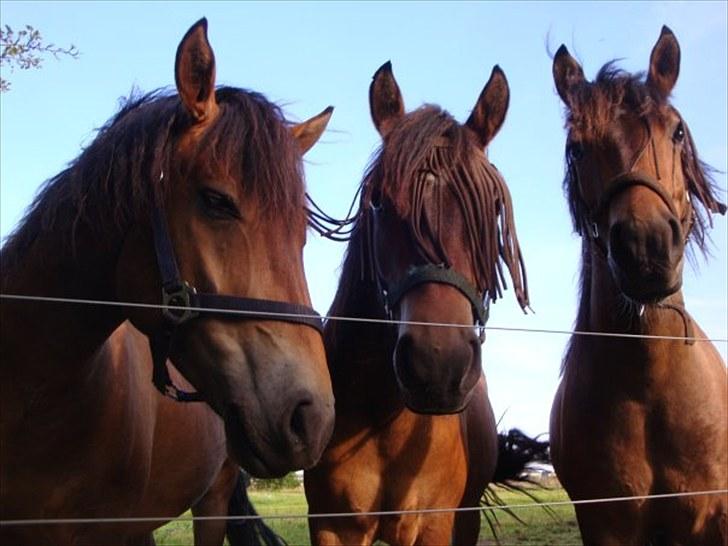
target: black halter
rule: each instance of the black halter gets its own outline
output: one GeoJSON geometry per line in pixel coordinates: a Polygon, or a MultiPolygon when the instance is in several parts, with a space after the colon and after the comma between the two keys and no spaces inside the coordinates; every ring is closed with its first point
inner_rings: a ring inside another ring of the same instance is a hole
{"type": "Polygon", "coordinates": [[[221,315],[230,320],[274,320],[306,325],[322,333],[323,325],[319,314],[313,309],[303,305],[280,301],[249,298],[223,294],[207,293],[200,293],[181,278],[175,257],[163,209],[159,206],[154,209],[151,219],[156,257],[162,282],[162,312],[165,324],[161,330],[150,336],[150,345],[154,363],[153,383],[162,394],[183,402],[204,401],[200,393],[183,391],[172,383],[166,363],[173,335],[177,326],[197,317],[202,313],[209,315],[221,315]],[[241,310],[245,313],[234,313],[241,310]]]}
{"type": "Polygon", "coordinates": [[[369,228],[370,250],[373,271],[387,316],[391,319],[394,311],[406,293],[419,285],[427,283],[436,283],[452,286],[464,295],[471,305],[475,324],[478,328],[481,344],[485,339],[485,328],[489,315],[489,299],[487,294],[481,293],[461,274],[445,264],[427,264],[410,267],[405,276],[390,286],[381,275],[375,246],[371,244],[372,234],[372,225],[375,220],[376,209],[370,208],[369,228]]]}

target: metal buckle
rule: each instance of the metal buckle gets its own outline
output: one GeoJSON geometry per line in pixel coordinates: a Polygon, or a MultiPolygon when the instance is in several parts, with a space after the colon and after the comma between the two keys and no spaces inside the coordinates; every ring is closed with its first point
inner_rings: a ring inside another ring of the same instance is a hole
{"type": "Polygon", "coordinates": [[[390,321],[393,320],[393,315],[392,310],[389,305],[389,298],[388,291],[382,287],[381,292],[383,300],[384,310],[387,317],[390,321]]]}
{"type": "Polygon", "coordinates": [[[169,288],[162,287],[162,313],[165,318],[175,325],[179,325],[199,315],[197,311],[190,309],[191,305],[191,296],[196,293],[195,288],[190,286],[187,282],[183,281],[181,285],[169,288]]]}
{"type": "Polygon", "coordinates": [[[485,342],[486,336],[486,325],[489,318],[490,310],[490,299],[487,293],[486,294],[483,301],[484,315],[484,321],[482,324],[478,318],[476,324],[478,335],[481,345],[485,342]]]}

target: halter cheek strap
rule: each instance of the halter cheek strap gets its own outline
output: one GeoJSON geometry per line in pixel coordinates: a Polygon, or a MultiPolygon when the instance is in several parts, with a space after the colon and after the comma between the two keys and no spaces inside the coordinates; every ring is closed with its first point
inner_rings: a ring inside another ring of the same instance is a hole
{"type": "Polygon", "coordinates": [[[161,393],[181,402],[204,401],[201,393],[183,391],[173,384],[167,366],[167,361],[176,328],[182,324],[198,317],[202,314],[220,316],[230,320],[273,320],[305,325],[323,333],[323,325],[320,315],[310,307],[298,304],[273,300],[249,298],[225,294],[207,293],[198,293],[195,288],[182,279],[178,268],[163,209],[159,206],[154,209],[151,219],[156,257],[162,283],[162,311],[164,326],[149,337],[153,361],[153,383],[161,393]]]}

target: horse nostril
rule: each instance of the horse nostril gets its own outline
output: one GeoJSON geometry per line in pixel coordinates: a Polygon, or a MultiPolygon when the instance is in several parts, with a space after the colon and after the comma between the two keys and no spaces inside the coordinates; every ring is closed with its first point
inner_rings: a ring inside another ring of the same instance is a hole
{"type": "Polygon", "coordinates": [[[631,250],[634,255],[634,250],[633,237],[630,237],[626,228],[624,222],[617,222],[610,227],[609,234],[609,250],[612,255],[618,262],[622,262],[629,257],[631,250]]]}
{"type": "Polygon", "coordinates": [[[295,442],[307,444],[309,437],[309,426],[307,417],[311,412],[311,407],[312,405],[310,401],[304,401],[297,404],[292,413],[290,419],[290,430],[293,442],[295,442]]]}

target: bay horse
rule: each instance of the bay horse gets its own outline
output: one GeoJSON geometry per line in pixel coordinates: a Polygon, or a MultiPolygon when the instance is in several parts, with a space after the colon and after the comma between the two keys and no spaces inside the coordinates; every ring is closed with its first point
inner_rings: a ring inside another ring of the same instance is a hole
{"type": "MultiPolygon", "coordinates": [[[[706,166],[700,162],[687,124],[668,99],[678,77],[680,57],[679,41],[665,26],[651,53],[647,76],[629,74],[606,63],[592,83],[586,80],[581,67],[562,44],[552,63],[556,88],[567,109],[567,171],[564,184],[575,228],[582,238],[581,293],[575,330],[670,338],[572,336],[563,364],[562,379],[553,404],[550,429],[553,462],[558,476],[572,500],[728,489],[728,376],[720,355],[688,313],[681,290],[684,258],[688,241],[705,250],[705,232],[712,212],[724,214],[727,208],[719,202],[706,166]]],[[[728,496],[720,494],[575,506],[583,541],[588,546],[728,545],[728,496]]]]}
{"type": "MultiPolygon", "coordinates": [[[[279,108],[257,93],[236,88],[215,86],[215,60],[204,18],[190,28],[178,46],[175,63],[176,93],[155,92],[128,101],[70,166],[47,182],[20,224],[2,247],[0,361],[1,408],[0,439],[0,519],[174,517],[192,505],[199,515],[224,515],[238,476],[238,464],[260,477],[276,476],[316,463],[333,429],[333,397],[317,315],[311,308],[302,259],[307,224],[301,156],[322,134],[332,109],[296,126],[286,122],[279,108]],[[146,307],[31,301],[27,296],[150,305],[146,307]],[[185,404],[162,397],[155,387],[178,400],[203,400],[208,404],[185,404]],[[167,367],[167,357],[197,391],[191,394],[181,375],[167,367]]],[[[2,544],[60,545],[152,544],[151,531],[162,522],[119,524],[62,524],[0,527],[2,544]]],[[[201,526],[195,543],[222,543],[220,525],[201,526]]]]}
{"type": "MultiPolygon", "coordinates": [[[[439,107],[427,105],[407,114],[389,62],[375,73],[369,94],[372,119],[384,142],[361,182],[360,208],[347,249],[339,285],[329,315],[384,320],[372,323],[327,320],[324,339],[336,402],[336,421],[333,436],[318,465],[304,472],[305,491],[311,513],[388,511],[477,506],[484,490],[494,474],[499,451],[496,425],[481,364],[481,337],[487,316],[487,302],[502,296],[505,263],[522,309],[529,305],[524,266],[515,230],[511,199],[504,180],[483,152],[504,121],[510,93],[504,73],[496,65],[466,125],[461,125],[439,107]],[[447,328],[423,325],[429,322],[461,325],[447,328]]],[[[343,518],[311,518],[310,539],[316,545],[371,544],[378,539],[400,546],[449,544],[453,534],[456,544],[476,544],[480,526],[479,511],[391,516],[360,515],[343,518]]]]}

